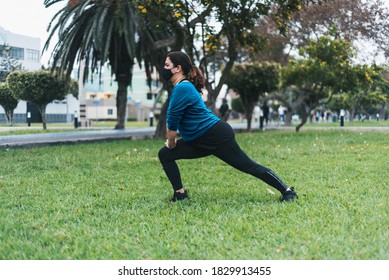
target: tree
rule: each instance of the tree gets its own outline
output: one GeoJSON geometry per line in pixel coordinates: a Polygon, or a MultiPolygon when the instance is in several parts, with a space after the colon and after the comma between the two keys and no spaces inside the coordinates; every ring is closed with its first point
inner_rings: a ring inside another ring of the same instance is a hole
{"type": "Polygon", "coordinates": [[[78,98],[79,92],[78,82],[76,80],[72,79],[71,78],[68,82],[68,89],[67,93],[71,94],[76,98],[78,98]]]}
{"type": "Polygon", "coordinates": [[[238,97],[231,100],[231,109],[236,112],[241,114],[245,114],[245,110],[243,106],[242,101],[240,97],[238,97]]]}
{"type": "Polygon", "coordinates": [[[276,96],[289,108],[288,113],[290,115],[296,112],[298,107],[301,114],[302,120],[300,124],[295,127],[297,132],[305,123],[312,110],[317,109],[319,105],[329,104],[334,95],[343,94],[347,96],[354,111],[362,97],[366,97],[373,84],[373,80],[377,80],[379,76],[379,67],[355,64],[352,60],[354,53],[353,49],[348,41],[327,35],[321,37],[316,41],[312,41],[308,47],[301,49],[300,53],[305,59],[293,60],[283,69],[283,86],[291,95],[292,102],[288,103],[284,95],[276,96]]]}
{"type": "Polygon", "coordinates": [[[300,124],[295,127],[297,132],[305,124],[310,114],[321,102],[326,103],[331,99],[333,94],[341,92],[343,87],[348,87],[347,82],[348,69],[351,69],[350,63],[353,52],[348,42],[340,39],[334,39],[329,36],[323,36],[317,41],[312,41],[308,47],[300,50],[300,53],[305,59],[291,60],[288,65],[283,68],[283,87],[292,101],[291,103],[287,101],[287,95],[283,94],[276,96],[288,109],[288,121],[292,115],[299,107],[302,120],[300,124]]]}
{"type": "Polygon", "coordinates": [[[280,75],[281,69],[280,65],[273,63],[254,63],[250,64],[236,64],[232,70],[227,81],[227,85],[238,93],[242,102],[247,119],[247,128],[249,132],[251,129],[251,121],[254,108],[258,101],[260,96],[262,96],[267,92],[271,92],[279,88],[280,80],[280,75]]]}
{"type": "Polygon", "coordinates": [[[350,109],[350,121],[352,121],[357,111],[363,109],[363,107],[367,106],[371,108],[372,106],[376,106],[382,99],[380,92],[377,88],[379,81],[380,83],[382,69],[374,65],[370,67],[371,66],[365,65],[355,65],[350,70],[348,74],[349,87],[345,89],[347,109],[350,109]]]}
{"type": "Polygon", "coordinates": [[[354,49],[357,50],[357,45],[360,45],[361,41],[369,41],[388,56],[389,54],[389,42],[387,39],[389,35],[389,10],[384,4],[382,0],[371,0],[367,1],[361,0],[328,0],[319,5],[306,5],[304,9],[299,13],[294,15],[293,23],[295,23],[291,29],[289,34],[295,38],[299,38],[296,42],[297,47],[304,45],[311,39],[313,34],[318,38],[336,26],[337,30],[336,38],[342,38],[350,42],[354,49]]]}
{"type": "Polygon", "coordinates": [[[17,107],[19,100],[14,97],[11,90],[8,86],[8,84],[4,82],[0,82],[0,104],[4,109],[6,116],[8,124],[11,126],[13,125],[13,113],[15,108],[17,107]]]}
{"type": "MultiPolygon", "coordinates": [[[[251,32],[256,24],[255,20],[266,14],[273,13],[279,17],[279,29],[284,33],[287,20],[292,12],[298,10],[303,0],[278,0],[266,1],[252,0],[206,1],[202,0],[190,1],[175,1],[169,0],[157,1],[83,0],[72,0],[55,16],[59,22],[54,26],[48,42],[57,29],[59,36],[59,41],[54,50],[53,66],[60,64],[59,70],[70,72],[77,57],[78,61],[85,59],[92,61],[86,65],[94,70],[96,66],[104,64],[108,57],[119,84],[117,104],[121,108],[125,108],[126,96],[123,89],[126,81],[130,81],[135,54],[133,46],[136,40],[135,25],[133,20],[135,15],[139,35],[138,48],[136,53],[139,63],[143,58],[146,65],[146,74],[154,66],[159,72],[163,64],[164,54],[169,50],[179,50],[183,49],[189,54],[193,61],[198,61],[207,79],[208,106],[213,109],[217,97],[228,76],[233,64],[238,58],[238,49],[243,46],[251,46],[253,50],[258,49],[260,41],[257,35],[251,32]],[[217,85],[214,73],[220,70],[222,74],[217,85]],[[112,65],[112,59],[116,59],[118,67],[112,65]],[[215,28],[215,22],[219,22],[220,28],[215,28]]],[[[165,103],[158,126],[164,123],[164,112],[167,106],[165,103]]],[[[62,0],[44,0],[47,7],[62,0]]],[[[119,118],[117,128],[122,128],[119,118]]],[[[125,113],[119,109],[119,117],[125,113]]],[[[157,132],[161,131],[157,126],[157,132]]]]}
{"type": "Polygon", "coordinates": [[[60,79],[48,71],[40,70],[38,71],[18,71],[10,73],[7,78],[7,82],[15,98],[32,102],[37,106],[42,116],[43,129],[47,129],[46,120],[46,108],[47,104],[55,100],[63,100],[68,90],[68,84],[66,83],[64,78],[60,79]]]}
{"type": "Polygon", "coordinates": [[[351,73],[349,78],[352,83],[348,90],[334,97],[334,100],[329,104],[329,108],[333,108],[337,110],[342,109],[348,109],[350,112],[350,121],[352,121],[358,112],[359,113],[365,115],[380,113],[382,119],[384,117],[385,107],[388,100],[388,83],[385,79],[385,71],[382,67],[362,65],[356,65],[351,73]]]}
{"type": "MultiPolygon", "coordinates": [[[[60,76],[64,73],[69,77],[75,63],[82,65],[80,61],[85,61],[85,69],[78,68],[79,76],[83,71],[84,82],[88,77],[88,72],[100,71],[103,65],[108,62],[118,84],[118,88],[116,97],[117,115],[117,120],[116,129],[123,129],[125,126],[125,122],[128,88],[131,84],[134,61],[136,55],[135,50],[135,39],[136,33],[135,29],[133,1],[123,0],[69,0],[67,4],[55,15],[49,25],[50,35],[43,49],[47,49],[54,34],[58,33],[58,41],[55,46],[53,52],[53,56],[52,67],[58,71],[60,76]]],[[[65,0],[45,0],[43,4],[47,7],[65,0]]]]}
{"type": "MultiPolygon", "coordinates": [[[[298,13],[292,12],[289,24],[288,32],[281,36],[277,31],[277,18],[273,15],[261,18],[255,32],[266,39],[266,44],[264,50],[258,53],[250,53],[252,59],[261,61],[271,59],[284,65],[286,65],[289,58],[297,53],[299,49],[308,45],[312,39],[317,39],[327,33],[336,25],[337,29],[336,38],[341,38],[349,41],[356,51],[362,42],[369,42],[373,45],[376,52],[382,52],[389,57],[389,42],[387,39],[389,35],[389,9],[383,4],[382,0],[373,0],[369,1],[359,0],[325,0],[319,1],[319,5],[306,1],[298,13]]],[[[359,48],[364,53],[366,50],[359,48]]]]}
{"type": "Polygon", "coordinates": [[[4,44],[5,45],[0,46],[0,82],[4,82],[5,81],[8,74],[13,71],[20,70],[22,69],[21,63],[16,59],[11,56],[11,49],[8,45],[4,44]]]}
{"type": "Polygon", "coordinates": [[[380,80],[378,84],[378,87],[381,94],[382,99],[380,111],[380,116],[381,114],[382,119],[386,119],[387,109],[388,111],[387,107],[389,100],[389,66],[387,65],[385,66],[383,66],[382,75],[380,80]]]}
{"type": "MultiPolygon", "coordinates": [[[[252,32],[257,24],[257,20],[263,16],[271,13],[278,16],[279,20],[278,30],[285,32],[288,19],[291,13],[300,9],[303,0],[286,1],[282,0],[263,1],[231,0],[220,0],[206,1],[202,0],[190,1],[138,1],[138,23],[140,35],[140,43],[147,59],[146,63],[160,71],[168,49],[173,50],[185,50],[191,58],[202,70],[206,79],[207,107],[214,109],[216,100],[229,75],[234,63],[240,59],[239,50],[244,47],[254,51],[260,50],[263,41],[258,35],[252,32]],[[216,78],[216,73],[220,73],[220,77],[216,78]]],[[[163,107],[157,129],[157,137],[163,137],[165,133],[165,118],[167,103],[163,107]]],[[[169,89],[166,84],[164,89],[169,89]]]]}

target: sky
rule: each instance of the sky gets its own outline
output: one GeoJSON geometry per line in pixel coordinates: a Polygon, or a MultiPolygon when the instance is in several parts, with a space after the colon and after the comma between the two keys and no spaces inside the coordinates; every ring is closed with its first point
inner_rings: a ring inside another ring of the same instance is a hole
{"type": "MultiPolygon", "coordinates": [[[[49,8],[45,8],[43,4],[45,0],[0,0],[0,26],[9,31],[17,34],[41,38],[41,49],[42,49],[48,37],[47,27],[50,21],[57,11],[58,11],[65,5],[66,1],[60,2],[54,5],[49,8]]],[[[50,51],[53,47],[55,40],[52,40],[49,51],[42,54],[42,62],[46,67],[50,56],[50,51]]],[[[389,8],[389,0],[384,0],[384,1],[389,8]]]]}
{"type": "MultiPolygon", "coordinates": [[[[41,51],[48,37],[47,27],[50,21],[55,14],[66,2],[56,4],[49,8],[45,8],[43,4],[45,0],[0,0],[0,26],[9,31],[17,34],[41,38],[41,51]]],[[[46,67],[50,56],[49,52],[42,55],[42,62],[46,67]]],[[[52,44],[51,48],[52,50],[53,42],[52,44]]]]}

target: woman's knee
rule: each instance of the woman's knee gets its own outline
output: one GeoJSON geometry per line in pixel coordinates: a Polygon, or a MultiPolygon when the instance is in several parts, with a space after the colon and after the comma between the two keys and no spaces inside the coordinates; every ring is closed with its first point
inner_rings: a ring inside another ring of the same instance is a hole
{"type": "Polygon", "coordinates": [[[159,160],[162,162],[166,161],[168,157],[168,155],[169,149],[167,147],[163,147],[159,150],[158,154],[159,160]]]}

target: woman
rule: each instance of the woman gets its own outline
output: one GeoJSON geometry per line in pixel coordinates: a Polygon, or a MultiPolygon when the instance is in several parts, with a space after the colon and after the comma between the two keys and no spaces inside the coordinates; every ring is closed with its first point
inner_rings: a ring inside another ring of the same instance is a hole
{"type": "Polygon", "coordinates": [[[187,192],[183,186],[176,160],[185,159],[193,159],[213,155],[240,171],[250,174],[260,179],[281,192],[280,201],[290,201],[298,197],[293,188],[288,188],[276,174],[269,169],[254,162],[244,153],[236,142],[233,130],[229,124],[221,120],[206,107],[200,92],[204,88],[205,80],[199,69],[193,65],[188,55],[179,51],[168,53],[162,75],[164,79],[173,83],[174,87],[171,93],[166,119],[167,127],[167,139],[164,146],[159,152],[158,156],[165,172],[172,185],[174,192],[172,202],[189,198],[187,192]],[[182,138],[177,139],[177,130],[182,138]]]}

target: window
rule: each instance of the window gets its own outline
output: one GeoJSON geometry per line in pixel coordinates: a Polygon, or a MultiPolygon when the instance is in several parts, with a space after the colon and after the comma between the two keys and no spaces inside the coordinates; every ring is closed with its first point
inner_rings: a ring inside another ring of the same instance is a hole
{"type": "Polygon", "coordinates": [[[113,109],[108,109],[108,115],[113,115],[113,109]]]}
{"type": "Polygon", "coordinates": [[[24,60],[24,49],[22,48],[15,47],[11,47],[11,57],[12,57],[18,60],[24,60]]]}
{"type": "Polygon", "coordinates": [[[40,51],[29,49],[27,49],[26,52],[27,57],[27,61],[38,62],[40,61],[39,52],[40,51]]]}

